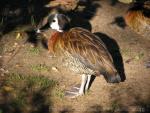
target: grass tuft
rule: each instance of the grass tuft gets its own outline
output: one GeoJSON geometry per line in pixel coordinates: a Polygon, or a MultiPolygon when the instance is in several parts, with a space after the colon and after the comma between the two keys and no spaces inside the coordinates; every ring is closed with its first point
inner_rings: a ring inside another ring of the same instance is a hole
{"type": "Polygon", "coordinates": [[[31,25],[34,26],[36,25],[35,19],[33,15],[31,17],[31,25]]]}
{"type": "Polygon", "coordinates": [[[59,88],[56,88],[54,92],[54,95],[59,98],[62,99],[64,98],[64,94],[65,95],[63,90],[59,88]]]}
{"type": "Polygon", "coordinates": [[[122,55],[129,56],[130,56],[132,52],[131,49],[127,48],[126,49],[122,49],[121,51],[122,55]]]}
{"type": "Polygon", "coordinates": [[[112,112],[116,112],[119,108],[119,104],[115,101],[111,104],[111,110],[112,112]]]}
{"type": "Polygon", "coordinates": [[[140,53],[134,57],[135,60],[139,60],[143,58],[144,57],[144,53],[142,52],[140,53]]]}
{"type": "Polygon", "coordinates": [[[40,52],[39,48],[34,47],[30,47],[28,50],[29,53],[31,54],[38,55],[40,52]]]}
{"type": "Polygon", "coordinates": [[[41,76],[36,76],[26,75],[22,75],[15,73],[14,73],[10,75],[9,76],[6,81],[6,84],[9,85],[24,86],[25,84],[25,86],[29,85],[30,87],[28,88],[32,87],[41,88],[45,88],[52,87],[56,85],[56,81],[48,79],[48,78],[41,76]]]}
{"type": "Polygon", "coordinates": [[[49,71],[48,65],[47,67],[45,64],[39,64],[37,65],[31,65],[31,69],[34,71],[49,71]]]}

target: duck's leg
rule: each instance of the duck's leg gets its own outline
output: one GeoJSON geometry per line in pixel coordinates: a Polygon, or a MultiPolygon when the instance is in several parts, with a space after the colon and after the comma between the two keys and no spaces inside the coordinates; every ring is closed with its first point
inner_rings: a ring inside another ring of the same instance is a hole
{"type": "Polygon", "coordinates": [[[84,93],[84,91],[86,84],[88,76],[84,74],[83,73],[82,78],[81,85],[79,91],[79,95],[83,95],[84,93]]]}
{"type": "Polygon", "coordinates": [[[89,85],[91,80],[91,75],[87,75],[87,82],[85,87],[85,91],[87,91],[89,89],[89,85]]]}
{"type": "Polygon", "coordinates": [[[71,88],[71,90],[66,91],[65,96],[69,98],[75,98],[76,97],[84,94],[87,81],[88,76],[84,74],[82,75],[81,76],[81,85],[79,86],[75,86],[71,88]]]}

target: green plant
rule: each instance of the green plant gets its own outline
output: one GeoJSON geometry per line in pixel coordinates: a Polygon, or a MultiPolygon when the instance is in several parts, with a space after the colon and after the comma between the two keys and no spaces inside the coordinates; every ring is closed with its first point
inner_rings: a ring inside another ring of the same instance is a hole
{"type": "Polygon", "coordinates": [[[13,73],[10,75],[9,76],[5,82],[6,84],[12,86],[12,85],[19,86],[16,84],[20,84],[20,86],[29,84],[33,84],[30,86],[35,86],[39,88],[47,88],[53,86],[55,86],[57,82],[53,80],[51,80],[45,77],[41,76],[36,76],[26,75],[22,75],[17,73],[13,73]]]}
{"type": "Polygon", "coordinates": [[[111,111],[114,112],[118,110],[119,109],[119,105],[115,100],[111,105],[111,111]]]}
{"type": "Polygon", "coordinates": [[[142,52],[139,53],[139,54],[134,57],[134,59],[139,60],[144,57],[144,53],[142,52]]]}
{"type": "Polygon", "coordinates": [[[36,55],[38,55],[40,52],[39,48],[33,47],[31,47],[28,49],[29,53],[36,55]]]}
{"type": "Polygon", "coordinates": [[[34,71],[49,71],[48,65],[47,67],[45,64],[39,64],[37,65],[31,65],[31,69],[34,71]]]}
{"type": "Polygon", "coordinates": [[[31,25],[34,26],[36,25],[35,19],[33,15],[31,17],[31,25]]]}
{"type": "Polygon", "coordinates": [[[62,89],[58,88],[56,88],[54,92],[54,94],[55,96],[60,98],[61,99],[65,98],[64,97],[64,91],[62,89]]]}
{"type": "Polygon", "coordinates": [[[131,55],[131,49],[127,48],[126,49],[122,49],[121,52],[122,54],[127,56],[130,55],[131,55]]]}

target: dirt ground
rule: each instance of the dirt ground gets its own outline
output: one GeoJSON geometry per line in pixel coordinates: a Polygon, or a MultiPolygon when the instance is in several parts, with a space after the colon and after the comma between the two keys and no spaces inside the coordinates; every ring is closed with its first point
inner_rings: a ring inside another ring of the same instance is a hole
{"type": "MultiPolygon", "coordinates": [[[[51,103],[48,107],[48,110],[44,113],[50,113],[48,112],[57,113],[96,113],[107,112],[128,113],[132,113],[147,112],[150,108],[150,68],[146,68],[145,63],[150,60],[150,37],[144,37],[136,33],[126,26],[123,20],[123,17],[129,7],[128,5],[123,4],[119,3],[113,4],[108,0],[98,0],[94,2],[96,8],[94,15],[91,8],[87,10],[85,15],[93,15],[93,16],[89,18],[85,16],[88,21],[90,26],[91,32],[99,36],[104,42],[108,48],[113,57],[115,64],[117,68],[121,74],[124,81],[118,84],[108,84],[102,76],[95,78],[92,84],[88,93],[83,96],[79,97],[75,99],[67,99],[63,97],[51,96],[51,103]]],[[[58,81],[59,85],[57,86],[62,92],[76,84],[80,84],[80,77],[62,68],[57,58],[51,58],[46,49],[42,44],[40,39],[37,40],[37,46],[34,48],[32,43],[26,42],[27,39],[33,36],[25,32],[20,31],[24,28],[19,28],[1,36],[0,54],[1,68],[1,80],[10,73],[19,73],[25,75],[43,75],[51,79],[58,81]],[[38,66],[40,66],[43,68],[38,69],[38,66]],[[11,60],[8,62],[9,58],[11,60]]]]}

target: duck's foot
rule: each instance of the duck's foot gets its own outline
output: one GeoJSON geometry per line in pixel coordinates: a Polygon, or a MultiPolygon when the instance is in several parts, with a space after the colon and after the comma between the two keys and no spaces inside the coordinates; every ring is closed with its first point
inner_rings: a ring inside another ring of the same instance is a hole
{"type": "Polygon", "coordinates": [[[75,98],[79,96],[83,95],[83,93],[79,93],[80,85],[77,85],[71,88],[71,89],[66,91],[65,93],[65,97],[70,98],[75,98]]]}

